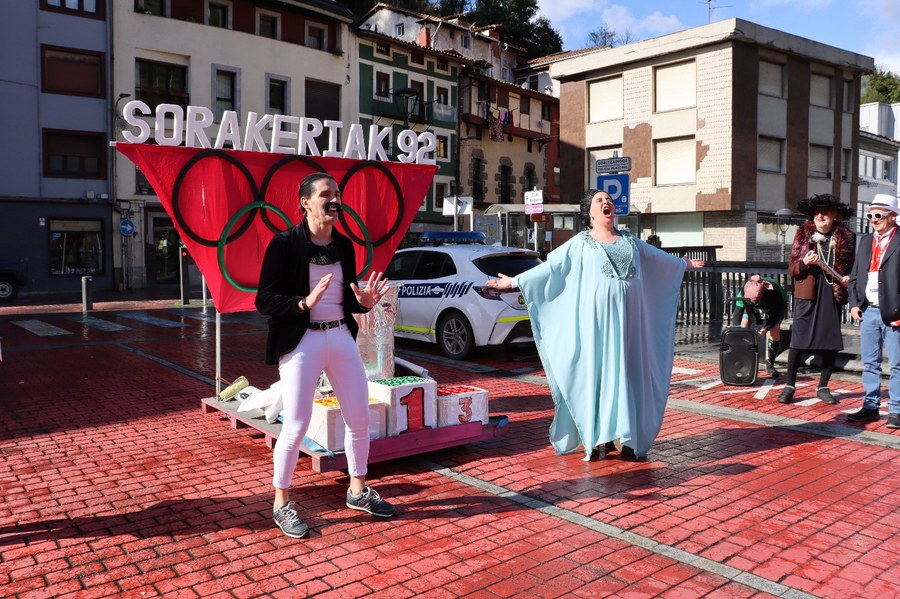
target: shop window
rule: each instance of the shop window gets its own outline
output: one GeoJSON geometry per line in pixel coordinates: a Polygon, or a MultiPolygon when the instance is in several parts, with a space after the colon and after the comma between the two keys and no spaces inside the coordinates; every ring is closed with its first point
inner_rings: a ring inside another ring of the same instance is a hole
{"type": "Polygon", "coordinates": [[[49,272],[51,276],[82,275],[103,274],[104,257],[102,250],[102,220],[93,220],[49,219],[49,272]]]}
{"type": "Polygon", "coordinates": [[[105,178],[106,174],[105,158],[106,152],[104,134],[100,133],[54,130],[45,129],[43,132],[44,176],[56,178],[105,178]]]}
{"type": "Polygon", "coordinates": [[[41,45],[42,82],[42,92],[97,97],[105,97],[105,59],[102,53],[41,45]]]}

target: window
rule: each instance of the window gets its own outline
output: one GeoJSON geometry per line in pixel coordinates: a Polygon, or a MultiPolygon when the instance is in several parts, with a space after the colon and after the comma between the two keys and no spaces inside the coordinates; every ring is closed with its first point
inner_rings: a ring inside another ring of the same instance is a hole
{"type": "MultiPolygon", "coordinates": [[[[340,121],[341,89],[339,85],[307,79],[305,83],[305,116],[315,118],[323,122],[327,120],[340,121]]],[[[339,131],[337,147],[341,147],[339,131]]]]}
{"type": "Polygon", "coordinates": [[[512,167],[505,165],[501,165],[500,170],[500,201],[503,203],[511,203],[512,179],[512,167]]]}
{"type": "Polygon", "coordinates": [[[852,149],[846,148],[842,150],[842,162],[841,166],[842,172],[842,177],[841,177],[843,181],[850,181],[852,174],[852,149]]]}
{"type": "Polygon", "coordinates": [[[92,220],[49,219],[49,250],[48,254],[49,266],[49,275],[54,276],[77,275],[103,274],[104,257],[102,251],[102,220],[92,220]]]}
{"type": "Polygon", "coordinates": [[[375,44],[375,54],[381,54],[386,56],[390,56],[390,46],[386,43],[381,43],[379,42],[375,44]]]}
{"type": "Polygon", "coordinates": [[[422,251],[412,277],[413,279],[424,280],[434,279],[446,277],[458,274],[451,257],[444,252],[432,251],[422,251]]]}
{"type": "Polygon", "coordinates": [[[693,136],[675,139],[654,141],[656,176],[656,186],[691,183],[695,182],[696,168],[696,144],[693,136]]]}
{"type": "Polygon", "coordinates": [[[655,106],[656,112],[674,110],[696,106],[696,64],[691,61],[656,68],[654,73],[655,81],[655,106]]]}
{"type": "Polygon", "coordinates": [[[519,111],[520,115],[530,115],[530,107],[531,99],[526,96],[521,96],[519,102],[519,111]]]}
{"type": "Polygon", "coordinates": [[[541,119],[549,123],[551,120],[551,105],[549,102],[543,101],[542,104],[541,119]]]}
{"type": "Polygon", "coordinates": [[[444,199],[447,195],[448,185],[445,183],[436,183],[434,190],[434,197],[433,210],[437,212],[443,212],[443,207],[444,199]]]}
{"type": "Polygon", "coordinates": [[[327,37],[326,30],[324,26],[312,23],[307,23],[306,46],[314,49],[323,50],[323,51],[327,49],[327,37]]]}
{"type": "MultiPolygon", "coordinates": [[[[288,89],[288,81],[272,77],[268,77],[267,104],[267,113],[274,115],[284,115],[289,114],[288,89]]],[[[290,123],[281,122],[281,130],[290,130],[290,123]]]]}
{"type": "Polygon", "coordinates": [[[447,87],[435,86],[435,100],[437,104],[445,105],[449,105],[449,91],[447,87]]]}
{"type": "Polygon", "coordinates": [[[760,136],[758,142],[758,170],[761,171],[781,173],[784,172],[783,150],[784,144],[784,140],[775,138],[760,136]]]}
{"type": "Polygon", "coordinates": [[[135,194],[138,195],[157,195],[156,194],[146,177],[138,167],[135,167],[135,194]]]}
{"type": "Polygon", "coordinates": [[[106,155],[106,145],[103,133],[43,129],[43,162],[44,176],[56,178],[106,178],[106,173],[105,159],[106,155]]]}
{"type": "Polygon", "coordinates": [[[531,75],[528,79],[528,83],[527,85],[528,89],[533,90],[539,90],[539,75],[531,75]]]}
{"type": "Polygon", "coordinates": [[[227,4],[219,2],[209,2],[207,9],[207,24],[215,27],[224,28],[230,28],[230,6],[227,4]]]}
{"type": "Polygon", "coordinates": [[[812,73],[810,79],[810,103],[813,105],[829,108],[833,106],[831,99],[831,78],[827,76],[812,73]]]}
{"type": "Polygon", "coordinates": [[[394,33],[395,37],[403,37],[405,33],[405,27],[404,23],[399,23],[394,26],[394,33]]]}
{"type": "Polygon", "coordinates": [[[403,280],[412,278],[416,263],[421,252],[419,251],[400,252],[395,255],[385,272],[385,276],[391,280],[403,280]]]}
{"type": "Polygon", "coordinates": [[[41,50],[42,78],[42,91],[49,93],[54,93],[95,97],[105,97],[105,59],[102,53],[54,47],[42,45],[41,50]]]}
{"type": "Polygon", "coordinates": [[[87,13],[81,16],[103,17],[104,12],[104,0],[41,0],[41,8],[51,10],[62,12],[77,13],[87,13]]]}
{"type": "Polygon", "coordinates": [[[376,72],[375,89],[375,94],[376,98],[385,101],[390,101],[390,75],[382,72],[376,72]]]}
{"type": "Polygon", "coordinates": [[[855,105],[854,88],[855,90],[854,82],[849,80],[843,80],[843,111],[849,113],[853,113],[855,105]]]}
{"type": "Polygon", "coordinates": [[[436,135],[436,158],[446,159],[448,156],[449,138],[446,136],[436,135]]]}
{"type": "Polygon", "coordinates": [[[784,90],[784,66],[780,64],[765,61],[761,61],[759,67],[759,93],[777,97],[785,97],[784,90]]]}
{"type": "Polygon", "coordinates": [[[166,0],[139,0],[137,10],[144,13],[159,16],[167,16],[165,9],[166,0]]]}
{"type": "Polygon", "coordinates": [[[161,103],[169,103],[178,105],[186,109],[189,98],[186,85],[187,77],[187,67],[137,59],[135,63],[136,73],[136,89],[135,99],[144,101],[152,108],[161,103]]]}
{"type": "Polygon", "coordinates": [[[473,200],[484,200],[483,160],[479,158],[472,158],[473,200]]]}
{"type": "Polygon", "coordinates": [[[537,185],[537,179],[536,172],[534,168],[530,166],[525,168],[524,177],[525,175],[525,191],[532,191],[537,185]]]}
{"type": "Polygon", "coordinates": [[[280,22],[277,14],[258,12],[257,15],[257,34],[263,37],[274,39],[280,39],[280,22]]]}
{"type": "Polygon", "coordinates": [[[461,47],[467,49],[471,48],[471,39],[468,34],[464,33],[460,38],[460,43],[461,47]]]}
{"type": "Polygon", "coordinates": [[[595,122],[622,119],[624,115],[623,108],[624,104],[623,93],[623,78],[620,76],[604,80],[591,82],[589,86],[589,122],[595,122]]]}
{"type": "Polygon", "coordinates": [[[490,101],[491,92],[489,83],[481,79],[478,83],[478,100],[483,101],[490,101]]]}
{"type": "Polygon", "coordinates": [[[446,72],[449,71],[448,61],[444,59],[438,59],[435,64],[436,71],[437,70],[446,72]]]}
{"type": "Polygon", "coordinates": [[[424,65],[425,61],[425,57],[423,52],[413,51],[410,55],[410,62],[414,64],[424,65]]]}
{"type": "Polygon", "coordinates": [[[215,75],[215,88],[214,92],[215,100],[215,106],[214,110],[215,118],[215,122],[221,122],[224,111],[232,111],[236,110],[236,73],[230,71],[216,70],[215,75]]]}
{"type": "Polygon", "coordinates": [[[832,162],[831,157],[832,148],[825,146],[810,144],[809,149],[809,169],[808,176],[815,177],[832,178],[831,167],[832,162]]]}

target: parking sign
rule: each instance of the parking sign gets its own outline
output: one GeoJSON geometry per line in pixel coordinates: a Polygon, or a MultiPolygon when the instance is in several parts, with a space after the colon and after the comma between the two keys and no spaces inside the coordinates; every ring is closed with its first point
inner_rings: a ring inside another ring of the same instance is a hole
{"type": "Polygon", "coordinates": [[[624,216],[628,214],[630,209],[630,176],[626,173],[602,175],[597,177],[597,189],[608,193],[613,202],[616,216],[624,216]]]}

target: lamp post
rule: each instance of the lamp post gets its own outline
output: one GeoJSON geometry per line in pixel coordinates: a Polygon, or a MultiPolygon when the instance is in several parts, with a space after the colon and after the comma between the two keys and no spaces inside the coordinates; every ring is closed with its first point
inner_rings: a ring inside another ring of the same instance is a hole
{"type": "MultiPolygon", "coordinates": [[[[110,161],[111,165],[111,174],[110,189],[113,206],[118,207],[117,182],[117,150],[112,147],[110,161]]],[[[122,235],[121,249],[122,271],[122,277],[119,286],[120,291],[124,291],[128,286],[127,257],[127,244],[126,237],[122,235]]],[[[121,100],[131,97],[131,94],[123,92],[119,94],[114,104],[114,109],[112,117],[112,141],[116,142],[118,133],[119,115],[118,107],[121,100]]],[[[128,218],[130,210],[130,201],[127,209],[119,208],[121,218],[128,218]]]]}
{"type": "Polygon", "coordinates": [[[419,91],[410,87],[406,87],[392,91],[393,101],[399,113],[403,114],[404,124],[404,129],[409,129],[409,117],[416,113],[419,100],[419,91]]]}
{"type": "Polygon", "coordinates": [[[780,252],[780,261],[784,263],[785,257],[785,252],[786,232],[790,225],[789,219],[794,215],[793,211],[787,208],[782,208],[775,212],[777,226],[778,226],[781,237],[780,252]]]}

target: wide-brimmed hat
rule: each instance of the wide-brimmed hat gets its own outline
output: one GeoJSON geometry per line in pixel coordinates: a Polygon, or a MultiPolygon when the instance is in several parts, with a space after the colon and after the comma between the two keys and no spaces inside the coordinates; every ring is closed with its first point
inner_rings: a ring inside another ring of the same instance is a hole
{"type": "Polygon", "coordinates": [[[798,211],[812,218],[816,211],[823,209],[835,209],[842,219],[852,217],[853,211],[849,205],[843,202],[838,198],[830,194],[818,194],[813,196],[799,201],[797,207],[798,211]]]}
{"type": "Polygon", "coordinates": [[[900,214],[900,208],[898,208],[898,198],[888,194],[877,194],[873,199],[869,207],[870,211],[873,208],[880,208],[888,210],[894,213],[895,215],[900,214]]]}

